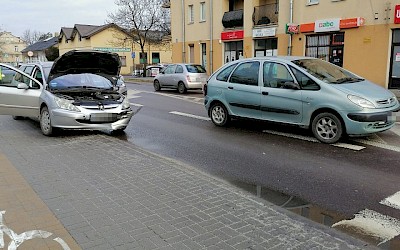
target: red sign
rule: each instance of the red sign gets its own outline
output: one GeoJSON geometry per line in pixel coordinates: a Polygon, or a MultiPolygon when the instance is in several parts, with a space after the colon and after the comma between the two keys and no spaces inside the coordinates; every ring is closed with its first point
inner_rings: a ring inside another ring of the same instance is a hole
{"type": "Polygon", "coordinates": [[[361,17],[356,17],[358,18],[354,18],[344,19],[340,20],[340,28],[343,29],[350,28],[354,28],[359,27],[364,25],[365,21],[365,19],[361,17]]]}
{"type": "Polygon", "coordinates": [[[228,40],[243,39],[244,35],[244,31],[242,30],[236,30],[238,31],[234,31],[222,32],[221,35],[221,40],[228,40]]]}
{"type": "Polygon", "coordinates": [[[399,24],[400,22],[400,5],[396,5],[395,7],[394,16],[394,22],[395,24],[399,24]]]}

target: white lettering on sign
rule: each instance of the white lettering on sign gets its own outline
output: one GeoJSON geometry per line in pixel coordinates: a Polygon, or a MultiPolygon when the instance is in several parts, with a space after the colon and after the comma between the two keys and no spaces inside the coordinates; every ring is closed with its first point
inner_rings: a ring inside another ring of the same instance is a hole
{"type": "Polygon", "coordinates": [[[276,28],[264,28],[262,29],[253,29],[253,37],[262,37],[275,36],[276,34],[276,28]]]}
{"type": "Polygon", "coordinates": [[[340,19],[336,18],[338,19],[317,20],[315,23],[314,31],[317,32],[321,32],[336,31],[340,30],[340,19]]]}

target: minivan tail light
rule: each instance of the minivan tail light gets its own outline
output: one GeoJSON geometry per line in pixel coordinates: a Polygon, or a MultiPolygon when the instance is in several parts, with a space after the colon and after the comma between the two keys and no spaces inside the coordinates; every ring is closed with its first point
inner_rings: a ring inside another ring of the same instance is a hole
{"type": "Polygon", "coordinates": [[[186,75],[187,81],[190,82],[191,82],[191,79],[189,75],[186,75]]]}

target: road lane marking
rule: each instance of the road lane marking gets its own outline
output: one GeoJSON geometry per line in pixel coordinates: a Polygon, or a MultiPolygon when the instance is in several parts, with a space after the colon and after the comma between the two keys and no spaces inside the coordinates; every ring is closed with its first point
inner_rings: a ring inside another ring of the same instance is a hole
{"type": "Polygon", "coordinates": [[[385,149],[397,152],[400,152],[400,147],[395,146],[381,143],[373,141],[371,141],[363,139],[352,139],[353,141],[364,144],[368,145],[385,149]]]}
{"type": "MultiPolygon", "coordinates": [[[[289,138],[293,138],[302,140],[316,143],[320,143],[316,138],[305,136],[292,134],[280,132],[269,130],[263,130],[264,133],[274,134],[275,135],[284,136],[289,138]]],[[[351,144],[343,143],[337,143],[333,144],[329,144],[336,147],[339,147],[353,150],[358,151],[359,151],[366,148],[365,147],[351,144]]]]}
{"type": "Polygon", "coordinates": [[[143,105],[141,104],[134,103],[130,103],[131,105],[139,107],[143,107],[143,105]]]}
{"type": "Polygon", "coordinates": [[[366,209],[356,214],[354,218],[349,220],[343,220],[336,223],[331,226],[334,227],[341,227],[349,229],[356,229],[356,231],[362,233],[360,234],[371,236],[379,239],[380,241],[379,245],[384,243],[392,239],[400,234],[400,221],[392,217],[385,215],[379,213],[368,209],[366,209]]]}
{"type": "Polygon", "coordinates": [[[168,113],[172,114],[179,115],[181,116],[193,118],[206,121],[210,121],[211,119],[207,117],[204,117],[191,114],[179,112],[177,111],[172,111],[168,113]]]}
{"type": "Polygon", "coordinates": [[[388,197],[381,201],[380,200],[380,204],[382,204],[393,208],[398,209],[400,210],[400,191],[393,195],[388,197]]]}

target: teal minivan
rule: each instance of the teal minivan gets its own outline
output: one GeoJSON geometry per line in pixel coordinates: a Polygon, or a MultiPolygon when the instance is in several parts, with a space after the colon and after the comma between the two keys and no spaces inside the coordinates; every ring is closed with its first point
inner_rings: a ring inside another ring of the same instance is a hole
{"type": "Polygon", "coordinates": [[[392,92],[340,67],[320,59],[305,57],[262,57],[237,60],[224,65],[211,76],[204,87],[205,101],[205,107],[213,123],[218,126],[226,126],[232,118],[247,118],[291,124],[311,129],[315,137],[323,143],[336,143],[343,135],[356,136],[366,135],[387,130],[394,126],[396,118],[394,113],[400,110],[400,103],[392,92]]]}

